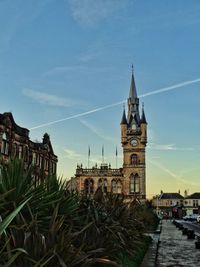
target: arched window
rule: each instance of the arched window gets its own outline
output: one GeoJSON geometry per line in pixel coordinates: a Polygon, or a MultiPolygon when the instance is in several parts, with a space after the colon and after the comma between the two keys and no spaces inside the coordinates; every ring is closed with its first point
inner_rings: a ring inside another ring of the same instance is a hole
{"type": "Polygon", "coordinates": [[[138,174],[134,174],[136,175],[131,175],[130,180],[130,193],[139,193],[139,178],[138,174]]]}
{"type": "Polygon", "coordinates": [[[84,190],[86,194],[93,194],[94,190],[94,183],[93,179],[85,179],[84,184],[84,190]]]}
{"type": "Polygon", "coordinates": [[[14,143],[12,145],[12,155],[14,159],[17,155],[17,145],[18,144],[14,143]]]}
{"type": "Polygon", "coordinates": [[[112,193],[119,194],[123,193],[122,192],[122,184],[121,180],[114,180],[116,179],[112,180],[111,185],[112,189],[112,193]]]}
{"type": "Polygon", "coordinates": [[[113,193],[117,193],[117,184],[116,180],[112,180],[111,184],[112,192],[113,193]]]}
{"type": "Polygon", "coordinates": [[[108,185],[106,177],[105,179],[100,178],[98,181],[98,188],[101,187],[103,192],[107,192],[107,187],[108,185]]]}
{"type": "Polygon", "coordinates": [[[35,165],[36,163],[36,153],[34,151],[32,154],[32,164],[35,165]]]}
{"type": "Polygon", "coordinates": [[[28,159],[28,147],[26,145],[25,149],[25,153],[24,158],[27,163],[28,159]]]}
{"type": "Polygon", "coordinates": [[[122,193],[122,184],[121,180],[118,180],[117,183],[117,193],[120,194],[122,193]]]}
{"type": "Polygon", "coordinates": [[[19,159],[22,159],[23,155],[23,149],[22,145],[19,145],[18,151],[18,155],[19,159]]]}
{"type": "Polygon", "coordinates": [[[131,157],[131,164],[133,165],[137,165],[138,163],[138,158],[137,154],[132,154],[131,157]]]}
{"type": "Polygon", "coordinates": [[[6,133],[3,133],[2,137],[1,152],[2,154],[7,155],[8,155],[9,149],[9,141],[7,136],[6,133]]]}
{"type": "Polygon", "coordinates": [[[106,178],[105,180],[104,178],[104,183],[103,188],[104,192],[107,192],[108,183],[106,178]]]}
{"type": "Polygon", "coordinates": [[[103,185],[102,181],[101,177],[98,181],[98,187],[102,187],[102,183],[103,185]]]}

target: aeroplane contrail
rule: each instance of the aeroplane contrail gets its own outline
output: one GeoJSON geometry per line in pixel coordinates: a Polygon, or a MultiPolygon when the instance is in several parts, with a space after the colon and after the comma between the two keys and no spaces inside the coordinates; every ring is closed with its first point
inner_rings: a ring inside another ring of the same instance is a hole
{"type": "MultiPolygon", "coordinates": [[[[120,105],[126,102],[126,100],[124,100],[119,102],[118,102],[100,107],[92,110],[74,115],[64,118],[50,122],[45,123],[34,127],[30,128],[30,130],[34,130],[40,128],[51,125],[68,120],[84,116],[103,110],[116,106],[120,105]]],[[[156,90],[140,95],[139,97],[144,97],[161,93],[169,91],[186,86],[191,84],[200,82],[200,78],[197,79],[188,81],[187,81],[180,83],[167,87],[166,87],[156,90]]]]}

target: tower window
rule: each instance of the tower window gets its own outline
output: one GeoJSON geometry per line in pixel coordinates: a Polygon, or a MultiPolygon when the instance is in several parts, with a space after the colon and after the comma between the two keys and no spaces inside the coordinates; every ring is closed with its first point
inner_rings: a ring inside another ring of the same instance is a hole
{"type": "Polygon", "coordinates": [[[84,190],[86,194],[92,194],[94,191],[94,183],[93,179],[86,179],[84,182],[84,190]]]}
{"type": "Polygon", "coordinates": [[[3,154],[8,155],[9,149],[9,141],[7,136],[6,133],[3,133],[2,137],[1,152],[3,154]]]}
{"type": "Polygon", "coordinates": [[[130,193],[139,193],[139,178],[138,174],[134,174],[136,175],[132,175],[130,178],[130,193]]]}
{"type": "Polygon", "coordinates": [[[137,165],[138,163],[138,156],[136,154],[132,154],[134,155],[131,155],[131,164],[133,165],[137,165]]]}

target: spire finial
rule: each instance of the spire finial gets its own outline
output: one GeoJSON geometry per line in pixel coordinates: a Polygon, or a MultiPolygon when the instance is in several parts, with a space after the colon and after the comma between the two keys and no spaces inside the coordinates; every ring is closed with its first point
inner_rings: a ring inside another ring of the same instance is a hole
{"type": "Polygon", "coordinates": [[[125,110],[125,103],[123,103],[123,110],[125,110]]]}
{"type": "Polygon", "coordinates": [[[132,63],[132,76],[134,72],[134,67],[132,63]]]}

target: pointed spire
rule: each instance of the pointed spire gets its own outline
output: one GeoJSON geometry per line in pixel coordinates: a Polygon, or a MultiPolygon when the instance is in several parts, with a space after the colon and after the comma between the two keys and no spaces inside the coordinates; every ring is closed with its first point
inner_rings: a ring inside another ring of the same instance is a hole
{"type": "Polygon", "coordinates": [[[134,77],[134,73],[133,64],[132,65],[132,73],[131,82],[130,89],[129,98],[131,98],[131,100],[135,100],[133,99],[137,98],[137,93],[135,83],[134,77]]]}
{"type": "Polygon", "coordinates": [[[125,110],[125,103],[123,106],[123,113],[122,117],[121,124],[127,124],[127,122],[125,110]]]}
{"type": "Polygon", "coordinates": [[[141,123],[147,124],[147,123],[144,110],[144,103],[142,103],[142,112],[141,123]]]}

